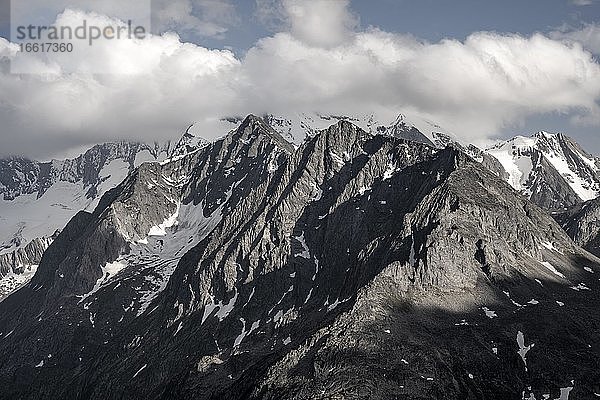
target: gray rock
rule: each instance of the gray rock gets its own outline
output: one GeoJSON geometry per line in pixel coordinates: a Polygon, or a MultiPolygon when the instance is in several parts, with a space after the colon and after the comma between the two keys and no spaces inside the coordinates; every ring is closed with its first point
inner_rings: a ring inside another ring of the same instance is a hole
{"type": "Polygon", "coordinates": [[[0,303],[0,383],[6,398],[233,399],[395,398],[490,399],[556,396],[574,379],[573,397],[592,397],[598,383],[598,279],[583,266],[600,275],[600,260],[578,247],[552,218],[459,148],[438,149],[422,143],[368,133],[343,120],[294,148],[260,118],[249,116],[229,135],[175,161],[142,165],[116,188],[104,195],[94,213],[79,212],[48,248],[32,281],[0,303]],[[125,267],[106,279],[107,265],[117,262],[125,267]]]}
{"type": "Polygon", "coordinates": [[[554,217],[576,243],[595,255],[600,257],[600,199],[594,199],[571,208],[561,213],[556,213],[554,217]]]}

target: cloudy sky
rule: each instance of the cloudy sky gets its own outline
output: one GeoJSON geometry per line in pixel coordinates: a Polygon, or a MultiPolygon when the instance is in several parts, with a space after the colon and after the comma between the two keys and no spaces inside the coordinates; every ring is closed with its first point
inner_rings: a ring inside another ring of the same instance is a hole
{"type": "Polygon", "coordinates": [[[203,0],[151,0],[117,1],[56,0],[49,5],[43,0],[15,1],[11,8],[8,0],[0,0],[0,155],[16,154],[45,159],[94,143],[112,140],[163,140],[176,137],[190,122],[195,122],[204,136],[210,139],[224,134],[219,119],[225,116],[270,113],[285,115],[305,111],[348,114],[372,113],[391,121],[399,112],[432,120],[465,141],[483,146],[501,138],[543,130],[566,132],[595,154],[600,154],[600,4],[597,0],[514,0],[492,1],[468,0],[203,0]],[[120,24],[128,19],[143,21],[148,17],[153,35],[141,40],[100,41],[92,46],[76,42],[73,53],[44,56],[20,54],[14,33],[16,25],[27,23],[75,26],[84,19],[92,25],[120,24]],[[15,65],[38,73],[22,73],[15,65]]]}

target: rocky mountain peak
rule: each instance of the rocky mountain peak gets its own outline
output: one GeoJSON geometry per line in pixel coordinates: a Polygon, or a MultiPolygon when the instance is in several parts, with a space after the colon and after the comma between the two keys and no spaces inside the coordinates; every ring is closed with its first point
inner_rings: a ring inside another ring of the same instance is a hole
{"type": "Polygon", "coordinates": [[[271,141],[284,151],[289,152],[293,151],[293,146],[268,124],[262,118],[252,114],[248,114],[237,128],[229,134],[234,141],[239,141],[244,145],[253,144],[257,145],[264,140],[271,141]]]}
{"type": "MultiPolygon", "coordinates": [[[[378,127],[378,132],[390,135],[396,137],[430,145],[435,145],[428,137],[409,121],[405,115],[399,114],[395,121],[391,125],[378,127]]],[[[432,132],[428,133],[432,135],[432,132]]]]}
{"type": "Polygon", "coordinates": [[[572,207],[567,210],[555,213],[554,217],[568,234],[576,243],[600,258],[600,198],[596,198],[572,207]]]}
{"type": "Polygon", "coordinates": [[[190,124],[179,140],[168,153],[169,158],[171,159],[184,156],[190,153],[197,151],[201,148],[209,144],[209,142],[205,139],[193,133],[192,131],[195,125],[196,124],[190,124]]]}
{"type": "Polygon", "coordinates": [[[532,137],[540,139],[551,140],[554,138],[558,137],[559,138],[563,136],[563,134],[561,133],[553,133],[545,131],[538,131],[532,135],[532,137]]]}
{"type": "Polygon", "coordinates": [[[597,197],[600,193],[600,168],[597,160],[582,149],[572,138],[560,133],[539,132],[529,137],[517,136],[487,149],[487,153],[495,157],[502,165],[508,176],[508,182],[517,190],[526,195],[537,204],[547,209],[554,210],[560,210],[597,197]]]}

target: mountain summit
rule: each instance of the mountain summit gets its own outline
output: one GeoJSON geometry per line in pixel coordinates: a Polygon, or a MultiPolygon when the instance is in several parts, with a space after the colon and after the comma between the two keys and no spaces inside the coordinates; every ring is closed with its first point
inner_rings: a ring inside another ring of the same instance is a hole
{"type": "Polygon", "coordinates": [[[535,203],[549,210],[561,210],[579,203],[596,198],[600,193],[600,164],[598,160],[586,152],[572,139],[560,133],[539,132],[530,137],[518,136],[488,149],[487,153],[497,158],[508,174],[508,181],[514,188],[527,196],[535,203]]]}

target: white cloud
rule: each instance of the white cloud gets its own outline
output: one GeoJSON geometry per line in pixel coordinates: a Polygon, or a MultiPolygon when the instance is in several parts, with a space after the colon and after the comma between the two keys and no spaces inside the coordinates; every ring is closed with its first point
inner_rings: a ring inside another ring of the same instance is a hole
{"type": "MultiPolygon", "coordinates": [[[[124,40],[94,43],[94,50],[78,51],[51,59],[44,64],[58,74],[32,74],[18,75],[9,73],[9,61],[17,62],[21,56],[15,55],[13,47],[5,40],[0,41],[1,70],[0,75],[0,119],[3,123],[0,149],[2,153],[27,153],[31,154],[61,150],[67,145],[109,140],[134,139],[145,141],[170,137],[182,126],[197,119],[210,126],[211,118],[230,108],[231,99],[236,95],[228,83],[239,75],[240,61],[229,51],[211,50],[188,43],[182,43],[176,34],[165,34],[142,40],[124,40]],[[102,70],[104,74],[89,74],[89,70],[95,71],[102,70]],[[74,69],[82,72],[69,73],[74,69]]],[[[81,20],[80,12],[68,11],[59,17],[59,23],[81,20]]],[[[101,25],[104,17],[86,14],[87,20],[101,25]]],[[[45,63],[26,57],[25,63],[45,63]]]]}
{"type": "Polygon", "coordinates": [[[579,43],[585,48],[595,54],[600,54],[600,26],[596,24],[585,24],[580,27],[576,28],[566,25],[557,30],[550,33],[550,36],[558,40],[566,40],[575,43],[579,43]]]}
{"type": "Polygon", "coordinates": [[[351,12],[349,6],[350,0],[257,0],[257,15],[260,21],[271,29],[288,31],[296,38],[311,46],[330,47],[339,45],[351,38],[354,30],[358,24],[358,17],[351,12]]]}
{"type": "Polygon", "coordinates": [[[267,28],[276,31],[284,28],[285,13],[280,0],[255,0],[256,8],[254,14],[257,20],[267,28]]]}
{"type": "Polygon", "coordinates": [[[185,31],[206,37],[213,37],[222,38],[232,25],[239,23],[239,19],[235,7],[230,0],[153,0],[153,28],[157,31],[161,32],[172,30],[180,32],[185,31]]]}
{"type": "Polygon", "coordinates": [[[283,0],[283,6],[285,11],[290,25],[290,32],[297,38],[310,45],[317,46],[330,47],[338,45],[349,39],[353,30],[357,24],[357,19],[353,16],[349,10],[349,0],[339,0],[335,1],[327,0],[316,0],[307,2],[302,0],[283,0]]]}
{"type": "Polygon", "coordinates": [[[504,126],[537,113],[578,110],[585,114],[597,112],[596,100],[600,97],[600,68],[590,55],[579,47],[552,40],[538,34],[530,37],[506,36],[490,33],[477,33],[469,36],[465,42],[447,40],[437,43],[419,42],[409,37],[373,30],[355,35],[353,42],[333,49],[323,49],[306,45],[288,34],[279,34],[272,38],[265,39],[249,52],[244,62],[244,70],[256,81],[268,79],[269,84],[261,88],[261,99],[279,98],[285,92],[285,101],[291,109],[311,107],[343,110],[409,110],[438,122],[467,140],[477,141],[498,131],[504,126]]]}
{"type": "MultiPolygon", "coordinates": [[[[3,123],[0,153],[47,154],[71,145],[120,139],[150,140],[171,138],[190,122],[197,121],[205,137],[213,138],[225,133],[217,120],[223,116],[268,112],[281,113],[312,111],[328,113],[375,113],[390,120],[400,111],[437,122],[466,141],[481,143],[508,125],[540,113],[561,112],[587,123],[599,123],[600,65],[579,45],[536,34],[528,37],[481,32],[470,35],[465,41],[447,40],[436,43],[422,42],[409,36],[389,33],[374,29],[356,33],[343,28],[343,38],[338,45],[310,40],[310,36],[291,31],[279,33],[261,40],[241,59],[228,51],[210,50],[194,44],[184,43],[173,33],[147,39],[100,44],[94,56],[74,52],[68,60],[56,59],[51,65],[58,73],[54,75],[17,75],[8,73],[8,61],[16,59],[13,46],[0,39],[0,119],[3,123]],[[84,72],[90,64],[103,66],[107,74],[95,75],[84,72]],[[67,73],[62,62],[81,72],[67,73]]],[[[66,21],[77,13],[60,16],[66,21]]],[[[88,19],[103,17],[87,15],[88,19]]]]}
{"type": "Polygon", "coordinates": [[[576,6],[586,6],[591,5],[596,1],[594,0],[570,0],[570,3],[576,6]]]}

